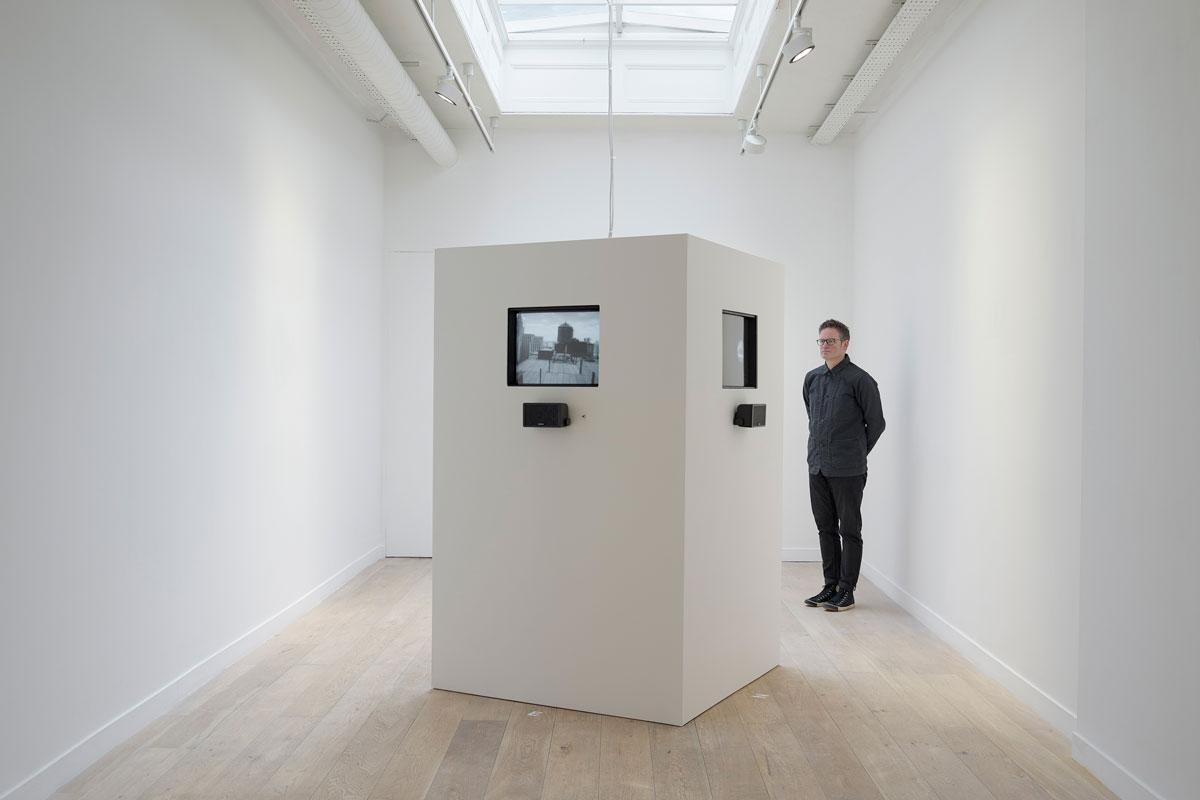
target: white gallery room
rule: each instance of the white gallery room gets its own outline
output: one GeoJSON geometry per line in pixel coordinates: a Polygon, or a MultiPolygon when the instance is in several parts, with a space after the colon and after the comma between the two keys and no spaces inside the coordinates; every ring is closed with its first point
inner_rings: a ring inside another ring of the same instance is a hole
{"type": "Polygon", "coordinates": [[[1200,0],[0,0],[0,800],[1196,800],[1200,794],[1200,317],[1200,0]]]}

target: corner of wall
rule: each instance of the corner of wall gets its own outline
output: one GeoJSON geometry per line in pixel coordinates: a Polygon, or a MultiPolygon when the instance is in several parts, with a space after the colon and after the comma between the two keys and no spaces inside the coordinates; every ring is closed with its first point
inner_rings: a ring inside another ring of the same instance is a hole
{"type": "Polygon", "coordinates": [[[42,800],[82,773],[102,756],[162,716],[233,664],[273,637],[288,625],[314,608],[365,569],[384,557],[383,545],[379,543],[268,618],[259,623],[95,730],[20,783],[0,795],[0,800],[42,800]]]}
{"type": "Polygon", "coordinates": [[[1020,700],[1033,708],[1040,716],[1066,735],[1074,734],[1077,720],[1076,714],[966,633],[907,591],[869,562],[864,561],[862,572],[882,591],[944,641],[975,664],[984,674],[1000,683],[1020,700]]]}
{"type": "Polygon", "coordinates": [[[1088,769],[1106,786],[1123,800],[1168,800],[1149,787],[1113,758],[1076,731],[1071,735],[1072,757],[1088,769]]]}

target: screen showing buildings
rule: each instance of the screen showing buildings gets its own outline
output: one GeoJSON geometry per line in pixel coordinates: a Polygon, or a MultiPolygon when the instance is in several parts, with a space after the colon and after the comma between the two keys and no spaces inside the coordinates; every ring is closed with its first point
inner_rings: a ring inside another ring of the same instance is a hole
{"type": "Polygon", "coordinates": [[[724,310],[722,318],[723,332],[722,365],[722,383],[724,388],[749,388],[757,386],[756,363],[756,317],[724,310]]]}
{"type": "Polygon", "coordinates": [[[509,333],[508,384],[512,386],[536,385],[565,386],[597,386],[599,381],[600,335],[599,306],[571,306],[550,308],[509,309],[509,333]]]}

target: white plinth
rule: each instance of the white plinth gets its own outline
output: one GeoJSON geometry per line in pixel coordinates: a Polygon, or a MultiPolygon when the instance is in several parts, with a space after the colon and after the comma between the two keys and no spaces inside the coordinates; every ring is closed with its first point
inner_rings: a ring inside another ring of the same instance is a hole
{"type": "Polygon", "coordinates": [[[435,255],[435,329],[433,684],[436,688],[680,725],[777,665],[779,641],[783,379],[783,267],[687,235],[440,250],[435,255]],[[508,387],[506,377],[508,307],[600,305],[600,349],[598,387],[508,387]],[[758,315],[758,389],[722,389],[722,310],[758,315]],[[567,402],[573,424],[563,429],[523,429],[523,402],[567,402]],[[731,425],[737,403],[766,403],[767,428],[747,429],[731,425]]]}

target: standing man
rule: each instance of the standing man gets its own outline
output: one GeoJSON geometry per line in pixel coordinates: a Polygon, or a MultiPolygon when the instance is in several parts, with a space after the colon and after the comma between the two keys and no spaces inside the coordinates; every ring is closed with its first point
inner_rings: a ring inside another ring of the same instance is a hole
{"type": "Polygon", "coordinates": [[[825,364],[807,373],[804,380],[803,395],[809,417],[808,461],[810,477],[810,500],[819,535],[825,585],[820,593],[804,601],[810,607],[822,606],[828,611],[845,611],[854,607],[854,593],[862,561],[861,504],[867,477],[867,457],[885,428],[878,388],[874,378],[849,360],[850,331],[844,323],[831,319],[820,324],[818,343],[825,364]]]}

